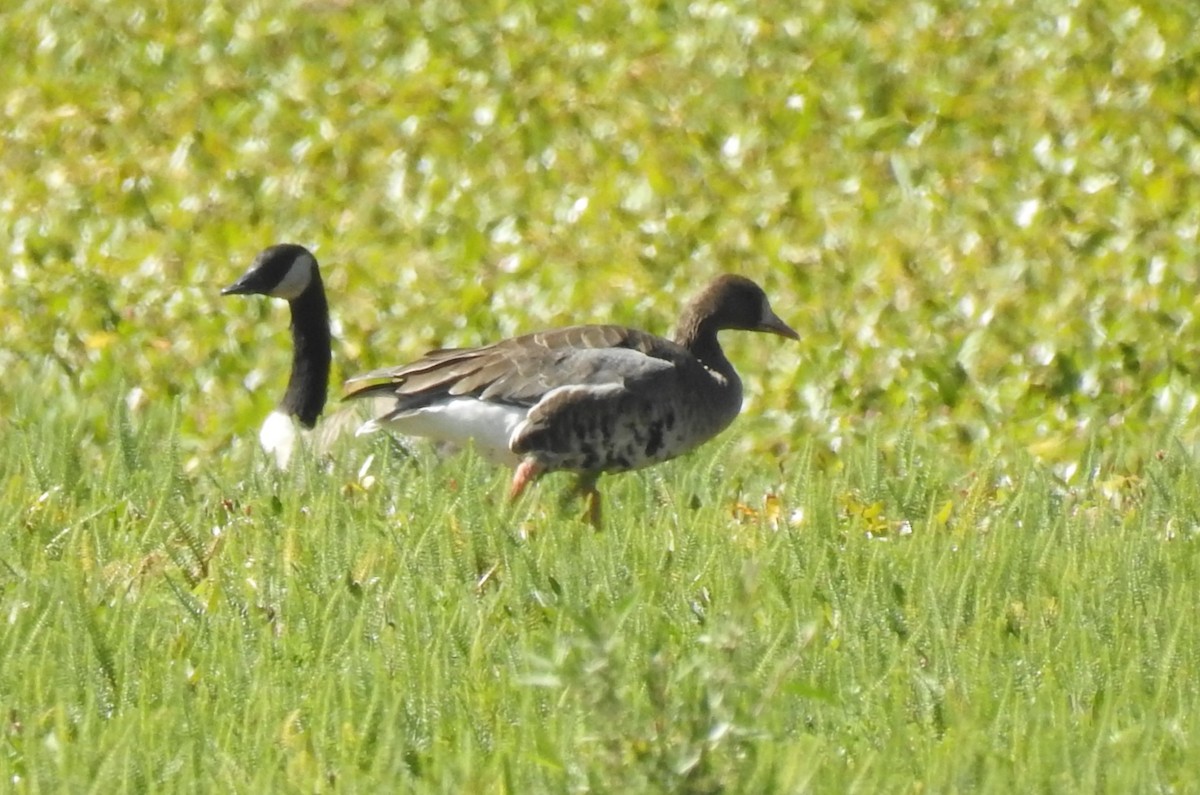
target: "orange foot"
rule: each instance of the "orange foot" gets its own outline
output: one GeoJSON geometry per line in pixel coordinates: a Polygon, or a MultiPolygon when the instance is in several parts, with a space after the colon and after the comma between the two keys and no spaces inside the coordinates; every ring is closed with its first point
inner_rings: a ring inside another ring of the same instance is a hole
{"type": "Polygon", "coordinates": [[[526,487],[535,480],[543,471],[543,467],[533,459],[525,458],[518,466],[515,472],[510,486],[509,497],[510,501],[515,501],[523,492],[526,487]]]}

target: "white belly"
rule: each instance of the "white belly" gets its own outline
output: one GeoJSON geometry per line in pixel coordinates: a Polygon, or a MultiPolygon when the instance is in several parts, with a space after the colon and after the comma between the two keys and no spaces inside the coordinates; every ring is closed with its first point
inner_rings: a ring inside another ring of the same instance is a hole
{"type": "Polygon", "coordinates": [[[367,422],[358,429],[358,434],[370,433],[382,428],[407,436],[417,436],[464,446],[472,443],[482,456],[495,463],[515,465],[520,458],[511,452],[509,444],[513,431],[526,417],[528,408],[490,403],[471,398],[453,398],[442,403],[402,413],[389,415],[367,422]]]}
{"type": "Polygon", "coordinates": [[[265,452],[273,456],[278,467],[283,470],[287,469],[299,435],[299,430],[294,419],[287,414],[274,409],[268,416],[261,427],[259,437],[261,445],[265,452]]]}

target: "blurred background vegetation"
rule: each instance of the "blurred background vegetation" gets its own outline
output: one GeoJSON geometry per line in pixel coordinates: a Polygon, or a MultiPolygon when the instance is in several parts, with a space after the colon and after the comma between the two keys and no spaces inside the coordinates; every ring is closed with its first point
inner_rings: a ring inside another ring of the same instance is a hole
{"type": "Polygon", "coordinates": [[[116,388],[140,401],[179,402],[180,430],[195,456],[215,451],[255,426],[281,393],[288,365],[285,306],[217,296],[265,245],[302,242],[319,254],[336,319],[335,379],[445,345],[467,345],[554,324],[610,320],[666,333],[681,302],[714,273],[735,270],[763,281],[779,314],[803,333],[802,345],[729,334],[728,346],[748,385],[747,444],[784,455],[811,441],[830,458],[869,435],[886,446],[914,423],[961,466],[1030,453],[1070,484],[1087,447],[1103,447],[1114,466],[1136,468],[1158,444],[1195,438],[1197,238],[1200,233],[1200,11],[1194,4],[1101,2],[651,2],[209,3],[55,2],[25,0],[1,12],[0,243],[7,265],[0,270],[0,361],[6,390],[41,390],[48,412],[79,412],[102,443],[116,388]]]}

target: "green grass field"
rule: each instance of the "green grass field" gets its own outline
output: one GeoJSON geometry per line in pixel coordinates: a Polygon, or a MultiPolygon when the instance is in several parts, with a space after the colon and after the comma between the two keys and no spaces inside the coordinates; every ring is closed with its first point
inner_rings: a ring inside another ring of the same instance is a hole
{"type": "Polygon", "coordinates": [[[215,4],[19,1],[0,11],[0,251],[0,623],[0,789],[18,792],[1195,792],[1200,739],[1200,433],[1196,294],[1200,276],[1200,10],[1187,3],[643,3],[215,4]],[[285,306],[217,295],[265,245],[288,240],[317,251],[335,317],[334,380],[441,346],[475,344],[543,326],[598,320],[667,332],[681,302],[713,274],[734,270],[759,280],[803,342],[727,333],[727,349],[746,381],[747,407],[731,431],[695,454],[648,471],[602,480],[609,526],[596,534],[559,500],[568,479],[550,475],[515,507],[503,501],[507,474],[473,458],[350,438],[280,474],[257,449],[256,428],[283,391],[289,361],[285,306]]]}

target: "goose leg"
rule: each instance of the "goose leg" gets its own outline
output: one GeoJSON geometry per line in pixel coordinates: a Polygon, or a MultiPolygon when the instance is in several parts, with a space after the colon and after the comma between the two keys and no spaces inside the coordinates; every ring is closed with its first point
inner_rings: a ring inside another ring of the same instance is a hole
{"type": "Polygon", "coordinates": [[[523,493],[524,489],[542,473],[543,469],[533,458],[525,458],[518,466],[515,472],[510,486],[509,497],[510,501],[514,501],[523,493]]]}
{"type": "Polygon", "coordinates": [[[595,530],[601,530],[602,513],[601,496],[596,486],[598,475],[580,475],[575,491],[581,495],[585,502],[585,514],[589,522],[595,530]]]}
{"type": "Polygon", "coordinates": [[[594,529],[598,531],[602,529],[602,515],[601,496],[598,490],[593,487],[585,493],[585,499],[587,507],[587,514],[588,520],[594,529]]]}

